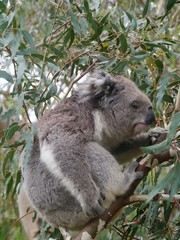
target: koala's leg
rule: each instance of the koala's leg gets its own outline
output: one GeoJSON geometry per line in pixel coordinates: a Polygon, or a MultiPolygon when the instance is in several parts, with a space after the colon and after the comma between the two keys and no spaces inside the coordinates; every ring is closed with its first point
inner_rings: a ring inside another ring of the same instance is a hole
{"type": "Polygon", "coordinates": [[[33,223],[32,219],[34,215],[34,213],[29,214],[26,216],[27,213],[32,211],[33,211],[33,208],[32,208],[30,203],[22,186],[20,192],[18,196],[18,200],[19,214],[20,218],[22,217],[21,221],[26,234],[29,240],[37,240],[39,239],[40,227],[40,222],[41,222],[40,218],[36,217],[36,219],[33,223]],[[27,211],[28,209],[28,212],[27,211]]]}
{"type": "Polygon", "coordinates": [[[94,142],[92,142],[88,144],[88,151],[87,151],[91,165],[91,170],[93,178],[100,190],[105,196],[104,205],[106,208],[114,201],[116,197],[121,195],[128,191],[132,183],[135,179],[143,177],[142,176],[142,172],[135,172],[135,170],[138,164],[134,163],[132,167],[126,168],[128,169],[124,172],[123,173],[120,166],[114,157],[105,149],[98,144],[94,142]]]}

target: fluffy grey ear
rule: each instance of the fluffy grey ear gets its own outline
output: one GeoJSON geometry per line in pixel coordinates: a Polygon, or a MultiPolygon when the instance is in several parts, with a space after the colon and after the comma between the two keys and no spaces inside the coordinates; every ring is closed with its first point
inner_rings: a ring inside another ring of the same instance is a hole
{"type": "Polygon", "coordinates": [[[80,100],[81,102],[89,101],[95,104],[96,106],[99,102],[103,103],[101,102],[107,98],[107,97],[111,95],[115,87],[115,81],[114,81],[112,76],[109,74],[101,70],[97,70],[99,71],[95,71],[89,74],[84,82],[79,85],[78,89],[80,100]]]}

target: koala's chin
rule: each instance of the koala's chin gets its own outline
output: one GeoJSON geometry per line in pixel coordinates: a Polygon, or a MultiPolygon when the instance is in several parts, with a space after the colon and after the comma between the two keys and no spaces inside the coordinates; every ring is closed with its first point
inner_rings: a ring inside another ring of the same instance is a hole
{"type": "Polygon", "coordinates": [[[137,123],[134,128],[134,131],[135,135],[140,134],[142,132],[146,132],[148,130],[150,129],[148,128],[152,127],[144,122],[144,124],[142,121],[141,123],[137,123]]]}

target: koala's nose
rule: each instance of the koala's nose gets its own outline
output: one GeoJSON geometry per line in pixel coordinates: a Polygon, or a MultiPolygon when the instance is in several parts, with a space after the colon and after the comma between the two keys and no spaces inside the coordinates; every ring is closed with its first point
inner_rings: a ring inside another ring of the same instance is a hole
{"type": "Polygon", "coordinates": [[[148,113],[146,117],[145,122],[148,124],[152,124],[156,123],[156,121],[154,113],[151,106],[150,108],[149,106],[148,111],[148,113]]]}

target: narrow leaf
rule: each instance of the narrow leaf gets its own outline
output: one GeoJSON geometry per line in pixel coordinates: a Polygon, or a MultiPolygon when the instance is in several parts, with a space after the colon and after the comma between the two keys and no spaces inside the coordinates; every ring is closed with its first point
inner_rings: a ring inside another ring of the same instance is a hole
{"type": "Polygon", "coordinates": [[[1,70],[0,71],[0,78],[2,78],[6,80],[11,83],[13,83],[13,79],[11,75],[5,71],[1,70]]]}
{"type": "Polygon", "coordinates": [[[171,126],[170,124],[169,130],[167,135],[166,140],[165,140],[161,143],[151,146],[147,147],[143,147],[140,149],[144,152],[151,154],[158,154],[168,149],[169,149],[171,142],[171,141],[175,135],[176,134],[176,130],[179,126],[180,128],[180,112],[176,113],[173,117],[171,121],[171,126]]]}
{"type": "Polygon", "coordinates": [[[167,3],[166,8],[167,12],[169,12],[176,2],[176,0],[168,0],[167,3]]]}
{"type": "Polygon", "coordinates": [[[23,35],[25,39],[29,44],[33,52],[34,51],[35,52],[36,51],[35,48],[35,44],[33,39],[30,33],[26,31],[22,31],[23,35]]]}
{"type": "Polygon", "coordinates": [[[146,2],[143,12],[142,16],[145,17],[148,12],[149,12],[151,0],[146,0],[146,2]]]}
{"type": "Polygon", "coordinates": [[[124,34],[121,34],[119,38],[121,45],[121,49],[122,53],[125,53],[126,52],[128,47],[126,38],[124,34]]]}
{"type": "Polygon", "coordinates": [[[71,18],[71,22],[75,30],[79,36],[81,35],[81,31],[80,26],[73,12],[71,10],[70,13],[69,12],[71,18]]]}

